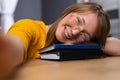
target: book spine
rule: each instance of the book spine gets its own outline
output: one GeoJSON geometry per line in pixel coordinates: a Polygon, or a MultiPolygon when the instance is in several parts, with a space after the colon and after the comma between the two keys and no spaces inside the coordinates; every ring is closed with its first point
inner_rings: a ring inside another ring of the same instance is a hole
{"type": "Polygon", "coordinates": [[[91,45],[65,45],[57,44],[53,46],[56,48],[54,49],[100,49],[103,48],[99,45],[89,46],[91,45]]]}

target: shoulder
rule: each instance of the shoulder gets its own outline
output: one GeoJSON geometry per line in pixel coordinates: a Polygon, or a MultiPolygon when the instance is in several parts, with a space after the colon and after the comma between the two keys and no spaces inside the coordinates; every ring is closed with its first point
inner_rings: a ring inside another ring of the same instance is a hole
{"type": "Polygon", "coordinates": [[[45,23],[44,22],[40,20],[26,19],[21,19],[17,21],[10,27],[10,29],[8,30],[15,29],[22,29],[26,30],[24,29],[28,30],[28,29],[32,30],[41,28],[45,28],[45,23]]]}
{"type": "Polygon", "coordinates": [[[45,23],[43,21],[39,20],[27,19],[21,19],[17,21],[16,21],[14,25],[25,25],[38,24],[45,25],[45,23]]]}

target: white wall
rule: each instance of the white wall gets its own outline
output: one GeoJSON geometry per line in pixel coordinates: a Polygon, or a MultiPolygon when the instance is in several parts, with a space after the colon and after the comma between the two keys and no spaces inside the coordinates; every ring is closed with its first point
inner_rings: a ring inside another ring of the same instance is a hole
{"type": "MultiPolygon", "coordinates": [[[[118,0],[105,0],[107,1],[103,0],[88,0],[92,2],[97,2],[101,4],[104,8],[105,10],[109,11],[113,10],[117,10],[117,8],[119,12],[120,10],[120,1],[118,0]]],[[[110,18],[111,25],[111,29],[110,34],[111,34],[115,37],[116,37],[120,38],[120,18],[118,17],[119,18],[111,19],[110,18]]],[[[118,13],[118,16],[120,16],[120,13],[118,13]]],[[[115,16],[117,15],[112,15],[115,16]]]]}
{"type": "Polygon", "coordinates": [[[19,0],[18,3],[15,13],[15,15],[14,16],[16,21],[23,18],[28,18],[37,19],[41,19],[41,8],[42,10],[41,6],[42,8],[41,1],[42,0],[19,0]]]}

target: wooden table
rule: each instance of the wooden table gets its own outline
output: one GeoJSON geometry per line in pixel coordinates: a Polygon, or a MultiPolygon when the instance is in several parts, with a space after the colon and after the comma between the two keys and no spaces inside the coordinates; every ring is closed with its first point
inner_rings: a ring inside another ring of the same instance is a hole
{"type": "Polygon", "coordinates": [[[120,57],[105,57],[107,58],[95,59],[82,60],[68,61],[64,61],[60,62],[54,61],[38,60],[35,60],[31,61],[23,66],[24,67],[20,68],[16,75],[15,79],[13,80],[120,80],[120,57]]]}

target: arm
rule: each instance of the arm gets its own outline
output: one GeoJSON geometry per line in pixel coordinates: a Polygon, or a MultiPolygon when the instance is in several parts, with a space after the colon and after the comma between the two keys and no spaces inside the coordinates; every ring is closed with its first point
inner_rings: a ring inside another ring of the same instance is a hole
{"type": "Polygon", "coordinates": [[[111,37],[108,37],[106,41],[106,43],[103,49],[103,53],[104,52],[109,55],[116,56],[120,56],[120,39],[115,38],[111,37]]]}
{"type": "Polygon", "coordinates": [[[21,64],[23,60],[24,53],[24,49],[22,41],[16,36],[10,36],[4,37],[0,36],[0,47],[3,47],[1,48],[0,49],[0,78],[4,76],[5,77],[11,74],[12,71],[13,73],[13,71],[17,65],[21,64]]]}
{"type": "MultiPolygon", "coordinates": [[[[22,63],[23,62],[23,58],[24,58],[24,62],[31,60],[29,59],[33,59],[40,56],[38,55],[40,54],[37,54],[38,47],[41,48],[44,46],[46,31],[46,29],[44,23],[40,21],[36,21],[29,19],[23,19],[18,21],[14,24],[12,26],[9,30],[7,34],[6,40],[7,42],[7,46],[9,47],[5,48],[4,49],[8,52],[4,52],[5,56],[2,57],[5,57],[1,60],[0,64],[1,66],[1,62],[5,62],[3,61],[7,60],[6,63],[3,63],[4,67],[3,65],[4,72],[6,70],[5,66],[8,66],[5,64],[9,64],[10,65],[8,69],[9,69],[9,72],[8,73],[18,65],[22,63]]],[[[0,55],[1,58],[1,53],[0,55]]],[[[0,69],[2,69],[1,67],[0,69]]],[[[0,51],[1,52],[1,49],[0,51]]]]}

